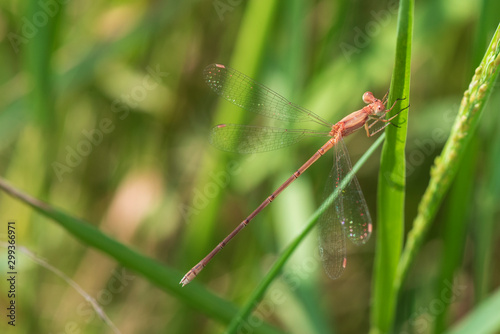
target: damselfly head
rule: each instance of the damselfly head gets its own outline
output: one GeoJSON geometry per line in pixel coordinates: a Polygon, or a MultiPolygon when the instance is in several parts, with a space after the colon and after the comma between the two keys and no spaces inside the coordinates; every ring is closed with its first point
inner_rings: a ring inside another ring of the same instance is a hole
{"type": "Polygon", "coordinates": [[[372,92],[365,92],[363,95],[363,101],[368,104],[373,114],[381,114],[385,109],[385,103],[381,100],[375,98],[372,92]]]}
{"type": "Polygon", "coordinates": [[[379,115],[384,113],[386,108],[384,103],[380,100],[376,99],[376,101],[371,104],[372,109],[375,114],[379,115]]]}

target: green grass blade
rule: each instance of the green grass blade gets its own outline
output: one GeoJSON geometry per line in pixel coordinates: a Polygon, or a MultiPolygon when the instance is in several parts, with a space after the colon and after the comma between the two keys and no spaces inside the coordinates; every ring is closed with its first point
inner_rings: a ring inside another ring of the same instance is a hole
{"type": "MultiPolygon", "coordinates": [[[[57,37],[59,21],[64,11],[59,9],[56,14],[47,19],[47,23],[38,31],[38,36],[29,43],[27,43],[25,53],[26,67],[29,72],[29,77],[32,82],[33,89],[30,94],[31,100],[32,115],[47,133],[47,136],[53,136],[57,117],[53,116],[54,108],[54,101],[52,88],[52,66],[51,68],[53,47],[57,37]]],[[[31,17],[44,11],[38,1],[28,1],[29,6],[26,16],[31,17]]],[[[49,144],[54,144],[54,137],[48,137],[53,141],[49,144]]]]}
{"type": "MultiPolygon", "coordinates": [[[[435,298],[441,298],[441,292],[446,290],[449,283],[454,281],[454,277],[463,260],[466,236],[467,236],[468,219],[471,209],[467,203],[472,200],[474,191],[474,178],[471,177],[474,173],[477,163],[476,156],[477,150],[477,143],[470,142],[475,145],[469,145],[466,155],[469,159],[465,159],[457,174],[457,179],[460,178],[462,182],[455,182],[450,192],[449,198],[449,202],[446,209],[446,220],[443,222],[445,227],[442,238],[443,242],[443,253],[440,262],[440,271],[437,285],[434,292],[435,298]]],[[[447,319],[449,319],[449,310],[452,303],[443,303],[443,308],[436,316],[433,326],[433,333],[442,333],[447,326],[447,319]]]]}
{"type": "MultiPolygon", "coordinates": [[[[54,161],[56,157],[52,147],[57,147],[57,130],[59,126],[60,117],[55,116],[55,96],[53,88],[53,68],[52,70],[54,48],[58,38],[60,21],[64,13],[65,6],[63,4],[56,13],[47,17],[47,22],[37,30],[36,38],[34,38],[21,49],[24,56],[26,70],[31,89],[28,95],[30,115],[41,134],[45,140],[38,143],[40,145],[39,150],[43,152],[44,161],[42,166],[50,166],[50,162],[54,161]]],[[[26,16],[35,18],[40,14],[44,14],[42,2],[32,0],[27,2],[28,6],[26,16]]],[[[44,194],[47,190],[47,180],[49,179],[44,178],[40,191],[44,194]]],[[[48,167],[44,172],[50,175],[50,170],[48,167]]]]}
{"type": "Polygon", "coordinates": [[[278,276],[287,261],[303,240],[316,224],[321,215],[332,203],[338,195],[339,189],[343,188],[352,178],[355,174],[373,153],[381,144],[385,137],[383,133],[375,142],[364,154],[353,167],[351,172],[347,174],[342,182],[340,187],[335,190],[322,204],[313,214],[309,219],[305,227],[301,232],[289,245],[282,253],[263,280],[261,282],[240,312],[232,321],[228,328],[227,333],[235,333],[239,327],[248,317],[252,311],[258,304],[274,279],[278,276]]]}
{"type": "MultiPolygon", "coordinates": [[[[273,0],[274,1],[256,2],[248,2],[244,18],[242,22],[232,57],[229,65],[252,78],[257,78],[258,70],[261,64],[267,41],[275,18],[275,12],[279,1],[273,0]],[[254,22],[259,22],[258,26],[254,22]]],[[[215,119],[216,123],[226,122],[230,115],[234,115],[234,106],[228,103],[223,103],[218,110],[215,119]]],[[[241,121],[246,117],[246,113],[241,113],[241,121]]]]}
{"type": "Polygon", "coordinates": [[[456,326],[451,330],[444,333],[449,334],[464,334],[473,333],[477,334],[496,333],[500,330],[500,318],[498,315],[498,311],[500,308],[500,288],[495,293],[477,307],[474,310],[474,311],[465,318],[456,326]]]}
{"type": "Polygon", "coordinates": [[[474,134],[481,112],[489,97],[498,73],[498,66],[500,62],[500,25],[499,25],[480,65],[476,70],[468,89],[464,93],[460,108],[451,133],[440,156],[436,158],[434,165],[431,170],[431,179],[418,208],[418,214],[414,222],[413,227],[408,236],[408,240],[399,263],[395,285],[395,289],[398,293],[402,284],[430,226],[444,197],[452,182],[469,141],[474,134]]]}
{"type": "MultiPolygon", "coordinates": [[[[78,239],[88,246],[98,249],[116,260],[122,265],[142,275],[155,285],[179,299],[215,319],[222,322],[228,322],[236,315],[238,310],[234,305],[203,288],[199,283],[191,282],[189,288],[183,288],[177,283],[183,274],[176,270],[166,266],[131,249],[116,240],[111,238],[91,225],[28,195],[21,192],[13,187],[0,177],[0,189],[25,203],[44,215],[52,219],[78,239]]],[[[269,325],[264,324],[255,330],[262,333],[280,333],[269,325]]]]}
{"type": "MultiPolygon", "coordinates": [[[[480,242],[475,242],[473,251],[474,257],[474,294],[475,304],[479,303],[489,295],[491,287],[491,282],[494,270],[492,267],[493,262],[492,258],[494,250],[494,233],[497,222],[495,216],[498,199],[499,190],[499,158],[500,138],[499,134],[494,130],[498,128],[500,119],[497,114],[491,114],[482,122],[486,122],[492,126],[492,130],[495,134],[489,144],[489,150],[486,154],[492,162],[485,166],[481,166],[489,176],[484,179],[487,183],[484,187],[484,191],[479,194],[479,199],[475,199],[481,209],[477,209],[477,221],[481,221],[481,224],[474,224],[472,227],[476,240],[480,240],[480,242]]],[[[498,23],[498,12],[500,12],[500,2],[487,0],[481,1],[481,10],[478,22],[473,53],[473,66],[480,62],[483,55],[483,51],[488,45],[488,41],[491,32],[498,23]]],[[[483,138],[478,138],[474,141],[484,143],[483,138]]],[[[468,159],[467,156],[464,161],[468,159]]]]}
{"type": "MultiPolygon", "coordinates": [[[[306,102],[300,98],[306,96],[305,92],[314,76],[313,72],[306,66],[310,56],[310,47],[308,19],[304,14],[313,8],[311,3],[300,0],[288,1],[280,13],[279,28],[287,37],[279,55],[279,63],[273,64],[271,71],[277,73],[271,77],[276,79],[282,74],[282,85],[276,82],[277,89],[284,96],[293,97],[294,102],[304,106],[306,102]]],[[[281,199],[272,205],[270,212],[276,224],[267,225],[274,230],[268,234],[276,241],[276,249],[283,249],[287,247],[297,231],[303,230],[304,224],[317,207],[317,203],[314,198],[315,191],[314,187],[315,181],[310,178],[305,178],[298,184],[294,184],[294,190],[283,193],[281,199]]],[[[311,275],[294,289],[285,292],[285,296],[289,296],[301,309],[300,320],[297,316],[297,326],[302,332],[325,333],[330,333],[330,322],[329,317],[322,307],[323,286],[314,283],[316,275],[311,275]]],[[[300,248],[287,263],[287,267],[291,268],[295,265],[304,263],[310,260],[311,254],[311,247],[315,250],[316,242],[309,237],[308,242],[302,242],[300,248]]],[[[290,171],[281,170],[274,179],[271,188],[276,189],[282,181],[288,178],[290,171]]],[[[288,313],[290,305],[286,305],[279,311],[280,315],[288,313]]],[[[249,298],[255,287],[254,285],[246,294],[249,298]]],[[[299,150],[293,150],[294,154],[301,154],[299,150]]],[[[286,152],[275,152],[281,154],[286,152]]]]}
{"type": "MultiPolygon", "coordinates": [[[[396,300],[397,296],[393,290],[393,283],[402,247],[404,228],[405,171],[405,150],[407,127],[406,123],[408,110],[404,110],[397,119],[399,128],[389,126],[386,131],[387,138],[382,151],[378,187],[377,237],[375,259],[373,305],[371,317],[372,327],[372,332],[388,332],[392,326],[394,317],[396,300]]],[[[410,0],[400,0],[395,65],[392,79],[388,104],[390,105],[398,98],[405,98],[404,102],[397,105],[395,109],[396,111],[409,104],[410,70],[414,2],[410,0]]]]}
{"type": "Polygon", "coordinates": [[[487,183],[484,187],[483,191],[480,195],[481,200],[479,206],[478,221],[482,223],[473,227],[476,238],[481,241],[476,243],[474,254],[474,292],[475,302],[478,303],[487,297],[491,290],[496,265],[495,252],[495,240],[498,223],[498,199],[500,195],[500,173],[497,172],[500,170],[500,134],[497,130],[500,126],[500,116],[497,114],[489,119],[496,132],[492,139],[492,145],[487,153],[490,161],[487,165],[482,166],[485,170],[486,177],[484,179],[487,183]]]}

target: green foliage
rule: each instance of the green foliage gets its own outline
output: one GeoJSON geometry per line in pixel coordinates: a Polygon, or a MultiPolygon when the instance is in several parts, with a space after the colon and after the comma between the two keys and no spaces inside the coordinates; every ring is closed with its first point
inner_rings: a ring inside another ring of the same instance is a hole
{"type": "MultiPolygon", "coordinates": [[[[500,99],[495,85],[499,58],[497,37],[499,2],[420,1],[380,2],[223,1],[63,3],[36,0],[2,4],[0,94],[0,174],[2,178],[0,197],[0,222],[16,221],[17,241],[76,282],[97,301],[117,328],[124,332],[212,333],[217,332],[301,333],[432,332],[486,333],[498,330],[498,267],[498,213],[500,153],[498,132],[500,99]],[[313,226],[322,209],[321,196],[332,162],[331,155],[323,157],[271,204],[209,264],[193,282],[181,289],[179,279],[325,142],[315,138],[279,151],[248,156],[220,153],[207,143],[209,128],[218,123],[269,124],[219,98],[203,83],[202,68],[211,63],[228,64],[333,123],[363,106],[360,98],[366,90],[381,98],[390,87],[389,103],[404,96],[393,111],[411,105],[379,139],[368,138],[360,131],[345,139],[374,222],[374,236],[362,247],[348,248],[348,265],[342,277],[332,282],[322,273],[313,226]],[[115,276],[125,266],[135,279],[120,286],[115,276]],[[386,138],[380,156],[373,150],[386,138]],[[484,55],[480,69],[470,78],[484,55]]],[[[84,333],[107,333],[111,328],[91,311],[87,301],[54,273],[18,254],[20,278],[17,333],[64,332],[74,327],[84,333]]]]}

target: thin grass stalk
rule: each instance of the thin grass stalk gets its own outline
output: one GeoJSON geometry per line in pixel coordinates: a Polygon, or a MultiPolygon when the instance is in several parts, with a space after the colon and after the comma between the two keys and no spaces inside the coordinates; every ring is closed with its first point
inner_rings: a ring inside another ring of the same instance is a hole
{"type": "Polygon", "coordinates": [[[381,144],[385,137],[383,133],[364,154],[353,167],[350,173],[348,173],[340,185],[321,205],[313,214],[309,219],[305,227],[301,232],[281,254],[264,278],[235,318],[234,317],[227,329],[228,334],[236,333],[243,322],[246,322],[253,309],[256,308],[271,284],[281,272],[283,267],[300,244],[316,224],[321,215],[333,202],[338,196],[339,190],[346,186],[351,180],[355,174],[381,144]]]}

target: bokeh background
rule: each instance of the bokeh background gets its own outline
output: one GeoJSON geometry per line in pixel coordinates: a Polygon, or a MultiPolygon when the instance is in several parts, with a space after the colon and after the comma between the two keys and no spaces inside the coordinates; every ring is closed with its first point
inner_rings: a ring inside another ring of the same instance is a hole
{"type": "MultiPolygon", "coordinates": [[[[220,99],[204,83],[202,69],[210,63],[227,64],[258,80],[282,95],[333,122],[362,107],[361,95],[368,89],[381,98],[388,90],[394,64],[397,6],[393,1],[207,1],[2,1],[0,5],[0,175],[20,189],[90,223],[121,242],[179,271],[179,279],[323,144],[323,139],[312,139],[283,150],[255,155],[238,155],[218,151],[207,143],[211,126],[220,123],[271,124],[220,99]]],[[[406,282],[398,311],[398,329],[430,333],[438,321],[453,325],[500,284],[498,216],[500,152],[499,119],[500,96],[495,88],[463,167],[406,282]],[[447,263],[452,276],[460,280],[460,288],[445,314],[434,306],[436,289],[442,289],[447,263]],[[452,258],[443,256],[445,248],[451,250],[452,258]]],[[[446,141],[461,99],[497,25],[499,9],[495,1],[418,1],[415,6],[410,107],[408,121],[406,223],[409,229],[428,181],[430,166],[446,141]]],[[[140,276],[124,269],[115,261],[77,241],[55,223],[2,193],[0,197],[0,221],[16,220],[18,242],[68,276],[98,302],[121,333],[220,333],[225,327],[185,301],[159,289],[140,276]]],[[[282,276],[274,282],[254,318],[291,333],[360,333],[368,331],[375,238],[362,247],[348,247],[348,266],[343,276],[335,281],[328,280],[317,259],[316,235],[314,231],[295,253],[282,276]]],[[[285,247],[320,203],[333,158],[330,154],[319,160],[212,261],[196,280],[228,301],[241,306],[285,247]]],[[[17,333],[64,333],[78,328],[83,333],[107,333],[112,331],[93,311],[80,294],[52,270],[19,254],[19,301],[17,333]]],[[[379,149],[357,174],[373,218],[376,214],[379,149]]],[[[345,140],[353,162],[357,160],[375,140],[359,132],[345,140]]],[[[1,227],[0,239],[7,241],[7,227],[1,227]]],[[[7,304],[2,281],[1,310],[7,304]]],[[[2,274],[7,271],[5,257],[1,257],[2,274]]],[[[10,329],[2,318],[0,328],[10,329]]]]}

